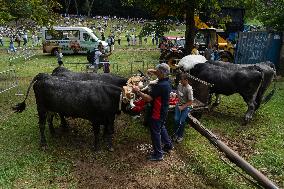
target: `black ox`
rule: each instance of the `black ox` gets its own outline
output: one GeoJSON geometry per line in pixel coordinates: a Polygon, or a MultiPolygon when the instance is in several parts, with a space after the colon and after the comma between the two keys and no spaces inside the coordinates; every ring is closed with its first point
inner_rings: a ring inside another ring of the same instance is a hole
{"type": "MultiPolygon", "coordinates": [[[[93,80],[93,82],[97,82],[102,81],[106,83],[108,83],[121,88],[126,85],[127,81],[127,78],[120,77],[120,76],[108,73],[97,74],[97,73],[76,72],[73,72],[64,67],[58,66],[60,67],[55,68],[52,73],[51,75],[63,78],[70,80],[79,81],[84,81],[93,80]]],[[[58,114],[60,115],[61,123],[61,127],[66,128],[67,128],[67,123],[63,115],[62,114],[58,114]]],[[[50,115],[48,118],[48,123],[50,128],[53,128],[53,115],[50,115]]]]}
{"type": "Polygon", "coordinates": [[[240,66],[228,63],[218,62],[208,62],[196,64],[190,71],[190,74],[200,79],[209,83],[214,84],[210,91],[210,93],[229,95],[236,93],[239,93],[247,104],[248,108],[244,118],[246,123],[251,120],[254,113],[260,105],[265,91],[268,87],[271,82],[275,72],[268,63],[263,64],[259,65],[245,65],[240,66]]]}
{"type": "Polygon", "coordinates": [[[84,81],[75,81],[63,79],[61,77],[51,76],[48,74],[40,73],[31,81],[25,98],[23,102],[17,105],[14,109],[17,112],[22,112],[26,106],[25,102],[29,94],[31,86],[33,85],[36,101],[39,119],[40,137],[41,146],[46,147],[46,139],[44,133],[46,120],[49,112],[55,112],[67,117],[77,117],[89,120],[92,123],[95,137],[94,145],[96,150],[98,147],[99,125],[105,125],[107,133],[106,132],[108,149],[112,151],[113,150],[112,143],[112,137],[114,130],[114,125],[115,115],[120,112],[120,107],[124,107],[125,103],[122,103],[121,88],[104,82],[84,81]]]}
{"type": "Polygon", "coordinates": [[[94,73],[74,72],[71,71],[64,67],[58,66],[60,67],[55,68],[52,73],[53,76],[63,77],[70,80],[86,81],[87,80],[99,80],[116,86],[121,87],[125,86],[127,82],[127,78],[125,78],[109,73],[104,73],[100,74],[94,73]]]}
{"type": "MultiPolygon", "coordinates": [[[[260,106],[263,100],[265,92],[276,76],[276,72],[275,65],[271,62],[270,61],[262,62],[255,64],[234,64],[226,62],[218,61],[208,61],[208,63],[223,67],[228,69],[232,69],[236,70],[241,69],[246,67],[250,67],[255,69],[264,74],[264,77],[260,87],[257,93],[255,100],[255,110],[257,110],[260,106]]],[[[274,92],[274,91],[275,90],[271,91],[274,92]]]]}

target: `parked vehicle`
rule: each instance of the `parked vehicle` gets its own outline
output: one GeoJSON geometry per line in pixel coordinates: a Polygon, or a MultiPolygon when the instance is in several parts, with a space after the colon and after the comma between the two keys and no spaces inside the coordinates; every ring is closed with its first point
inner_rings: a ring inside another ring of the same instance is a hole
{"type": "MultiPolygon", "coordinates": [[[[221,37],[223,30],[212,28],[200,28],[196,34],[195,37],[195,44],[198,44],[198,50],[201,55],[205,55],[205,53],[206,49],[210,46],[212,48],[217,45],[217,55],[215,56],[216,60],[221,60],[227,62],[233,62],[234,60],[234,49],[232,45],[233,44],[228,43],[225,39],[221,37]]],[[[170,36],[166,37],[165,36],[164,39],[170,41],[172,45],[166,48],[161,51],[160,60],[163,61],[167,62],[172,69],[175,69],[176,60],[181,58],[185,56],[185,46],[184,48],[185,42],[185,38],[181,37],[170,36]]]]}
{"type": "Polygon", "coordinates": [[[105,41],[101,41],[94,33],[90,28],[84,27],[53,27],[51,28],[44,28],[42,29],[43,41],[43,53],[49,53],[53,54],[60,49],[63,54],[66,54],[87,53],[87,51],[90,51],[97,47],[100,42],[101,42],[107,52],[108,50],[108,45],[105,41]]]}

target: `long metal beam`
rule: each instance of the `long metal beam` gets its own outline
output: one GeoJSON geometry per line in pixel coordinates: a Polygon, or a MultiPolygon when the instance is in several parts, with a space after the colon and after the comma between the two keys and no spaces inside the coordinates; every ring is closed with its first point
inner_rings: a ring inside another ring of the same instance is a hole
{"type": "Polygon", "coordinates": [[[264,175],[259,171],[256,169],[234,151],[231,149],[224,143],[215,135],[201,124],[198,120],[189,114],[188,118],[189,116],[190,125],[203,136],[207,138],[210,142],[212,144],[220,151],[223,152],[230,161],[235,164],[239,167],[258,182],[258,184],[265,188],[270,189],[276,189],[280,188],[278,187],[264,175]]]}

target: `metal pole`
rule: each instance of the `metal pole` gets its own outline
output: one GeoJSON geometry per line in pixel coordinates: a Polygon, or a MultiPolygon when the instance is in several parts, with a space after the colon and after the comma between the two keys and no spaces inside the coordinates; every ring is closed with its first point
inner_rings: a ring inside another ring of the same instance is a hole
{"type": "Polygon", "coordinates": [[[212,144],[222,152],[225,153],[226,157],[233,163],[237,165],[239,167],[256,180],[259,184],[265,188],[270,189],[278,189],[278,187],[264,175],[259,171],[256,169],[245,160],[241,157],[235,152],[231,149],[216,136],[210,131],[203,126],[198,120],[189,114],[188,118],[189,116],[190,125],[203,136],[207,138],[210,142],[212,144]]]}

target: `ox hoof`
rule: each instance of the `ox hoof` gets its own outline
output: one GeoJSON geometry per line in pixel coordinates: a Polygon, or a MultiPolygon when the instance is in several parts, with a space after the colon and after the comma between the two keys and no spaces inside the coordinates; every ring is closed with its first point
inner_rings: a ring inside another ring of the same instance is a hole
{"type": "Polygon", "coordinates": [[[114,148],[112,147],[108,147],[108,151],[110,152],[114,152],[114,148]]]}
{"type": "Polygon", "coordinates": [[[245,117],[244,122],[244,124],[242,125],[247,125],[252,118],[250,117],[245,117]]]}
{"type": "Polygon", "coordinates": [[[101,151],[100,150],[99,146],[94,146],[93,148],[95,152],[101,151]]]}
{"type": "Polygon", "coordinates": [[[41,144],[40,147],[40,149],[44,151],[48,150],[48,146],[45,144],[41,144]]]}

